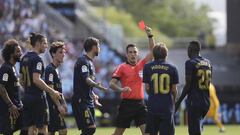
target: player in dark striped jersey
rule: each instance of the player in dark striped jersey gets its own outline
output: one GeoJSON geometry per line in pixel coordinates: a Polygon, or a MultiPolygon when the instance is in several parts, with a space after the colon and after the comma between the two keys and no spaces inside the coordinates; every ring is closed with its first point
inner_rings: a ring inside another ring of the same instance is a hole
{"type": "Polygon", "coordinates": [[[181,102],[184,98],[187,94],[188,95],[187,99],[188,117],[188,127],[189,135],[201,135],[203,120],[209,109],[210,105],[209,88],[212,76],[212,67],[210,61],[200,55],[201,45],[199,41],[192,41],[189,43],[188,50],[188,56],[190,59],[186,61],[185,66],[186,83],[184,87],[183,91],[177,103],[176,104],[176,110],[177,110],[181,102]]]}
{"type": "Polygon", "coordinates": [[[73,87],[74,93],[72,99],[72,107],[74,116],[78,126],[79,130],[83,130],[81,135],[92,135],[94,134],[96,129],[95,118],[94,104],[94,100],[98,99],[98,96],[94,94],[93,90],[93,86],[101,90],[105,91],[109,90],[108,89],[104,87],[99,83],[96,82],[95,74],[95,68],[93,64],[93,59],[97,56],[100,51],[100,47],[99,40],[93,37],[89,37],[85,40],[84,45],[84,49],[87,53],[80,57],[79,57],[74,67],[74,80],[73,87]]]}
{"type": "Polygon", "coordinates": [[[150,135],[156,135],[160,133],[162,135],[174,135],[174,109],[175,101],[177,93],[177,85],[179,81],[178,74],[178,72],[175,66],[170,63],[165,59],[167,59],[168,51],[166,46],[163,43],[159,43],[153,47],[153,53],[154,61],[153,61],[149,63],[144,66],[143,75],[143,81],[145,84],[146,90],[149,95],[148,102],[147,106],[148,112],[147,118],[146,133],[150,133],[150,135]]]}
{"type": "MultiPolygon", "coordinates": [[[[52,43],[50,47],[49,52],[51,56],[53,61],[46,67],[45,72],[45,82],[51,87],[61,93],[62,93],[62,85],[58,68],[63,61],[63,59],[65,55],[65,51],[64,42],[60,41],[56,41],[52,43]]],[[[58,130],[59,134],[60,135],[66,135],[67,133],[66,124],[64,119],[63,116],[67,112],[67,108],[66,103],[64,99],[60,100],[55,103],[49,95],[48,93],[47,96],[47,97],[49,109],[50,119],[48,127],[49,133],[49,135],[54,135],[58,130]]]]}
{"type": "MultiPolygon", "coordinates": [[[[17,76],[17,74],[15,66],[16,62],[19,62],[22,54],[21,49],[17,41],[13,39],[10,39],[4,43],[4,46],[2,50],[2,58],[4,59],[4,63],[2,65],[0,69],[0,121],[0,134],[7,135],[13,135],[13,132],[17,130],[22,128],[22,111],[23,105],[21,99],[20,101],[19,92],[19,79],[17,76]]],[[[27,131],[22,130],[20,134],[21,135],[27,135],[27,131]]]]}
{"type": "Polygon", "coordinates": [[[48,47],[47,42],[47,38],[40,34],[32,33],[31,34],[30,39],[30,43],[32,47],[32,51],[27,52],[22,59],[20,63],[20,71],[21,83],[25,90],[23,101],[24,106],[23,111],[23,123],[25,127],[28,127],[28,134],[33,135],[37,134],[38,135],[46,135],[48,131],[47,129],[48,121],[48,108],[46,99],[46,95],[45,91],[54,99],[52,100],[57,100],[61,98],[61,94],[57,91],[50,87],[43,81],[42,76],[44,71],[44,67],[43,62],[39,54],[44,53],[46,48],[48,47]]]}

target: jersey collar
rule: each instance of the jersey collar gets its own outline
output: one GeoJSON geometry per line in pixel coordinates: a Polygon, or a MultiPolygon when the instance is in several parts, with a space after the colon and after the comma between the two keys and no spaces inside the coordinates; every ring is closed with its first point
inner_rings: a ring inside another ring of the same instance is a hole
{"type": "Polygon", "coordinates": [[[51,64],[56,70],[57,67],[52,63],[51,64]]]}
{"type": "Polygon", "coordinates": [[[92,59],[85,54],[84,55],[88,60],[92,61],[92,59]]]}
{"type": "Polygon", "coordinates": [[[133,66],[136,66],[138,64],[132,64],[127,61],[126,60],[126,64],[133,66]]]}

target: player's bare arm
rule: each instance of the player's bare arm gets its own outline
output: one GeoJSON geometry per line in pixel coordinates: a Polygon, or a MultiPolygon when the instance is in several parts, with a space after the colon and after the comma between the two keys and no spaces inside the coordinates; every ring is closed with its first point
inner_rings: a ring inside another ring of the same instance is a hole
{"type": "Polygon", "coordinates": [[[177,88],[177,84],[173,84],[172,87],[173,94],[174,102],[176,102],[176,97],[178,92],[177,88]]]}
{"type": "Polygon", "coordinates": [[[0,96],[8,106],[10,114],[14,119],[17,119],[20,114],[19,115],[18,109],[13,103],[9,97],[7,92],[5,88],[1,83],[0,85],[0,96]]]}
{"type": "Polygon", "coordinates": [[[145,31],[148,37],[149,43],[148,47],[149,49],[147,54],[144,59],[147,61],[151,61],[153,58],[152,50],[155,44],[154,38],[152,33],[152,29],[150,27],[146,26],[145,29],[145,31]]]}
{"type": "Polygon", "coordinates": [[[51,95],[51,97],[56,99],[57,100],[61,99],[61,93],[60,93],[57,91],[48,86],[41,78],[41,75],[38,73],[33,73],[33,83],[35,84],[41,89],[47,92],[51,95]]]}
{"type": "Polygon", "coordinates": [[[105,88],[105,87],[100,84],[102,83],[97,83],[94,81],[89,77],[87,77],[86,80],[87,84],[93,87],[99,88],[98,89],[103,91],[106,92],[108,91],[108,88],[105,88]]]}
{"type": "Polygon", "coordinates": [[[25,85],[23,85],[27,82],[24,82],[23,75],[24,74],[20,74],[19,82],[22,87],[25,88],[25,85]]]}
{"type": "Polygon", "coordinates": [[[129,87],[125,87],[123,88],[119,86],[118,86],[117,82],[118,84],[118,80],[114,78],[112,78],[109,84],[111,89],[121,92],[130,92],[131,90],[131,88],[129,87]]]}
{"type": "Polygon", "coordinates": [[[190,88],[191,80],[191,76],[190,75],[186,75],[186,79],[185,77],[186,81],[186,83],[184,87],[181,95],[175,105],[175,113],[177,111],[182,101],[189,92],[190,88]]]}
{"type": "Polygon", "coordinates": [[[148,95],[150,92],[150,87],[148,83],[145,83],[145,89],[148,95]]]}

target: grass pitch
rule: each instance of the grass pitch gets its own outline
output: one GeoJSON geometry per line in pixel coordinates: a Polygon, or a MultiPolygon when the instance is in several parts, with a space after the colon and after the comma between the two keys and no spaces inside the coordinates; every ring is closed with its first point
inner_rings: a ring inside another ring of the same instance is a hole
{"type": "MultiPolygon", "coordinates": [[[[204,130],[202,134],[203,135],[240,135],[240,125],[233,125],[225,126],[226,130],[226,132],[222,133],[220,133],[218,127],[214,125],[210,125],[208,126],[204,126],[204,130]]],[[[98,127],[96,132],[95,135],[111,135],[112,132],[113,134],[114,128],[114,127],[105,128],[101,127],[98,127]]],[[[176,126],[175,135],[188,135],[188,130],[186,126],[176,126]]],[[[141,135],[140,129],[139,128],[131,127],[130,129],[126,129],[126,132],[125,130],[124,135],[141,135]]],[[[70,129],[69,131],[69,135],[79,135],[80,133],[81,132],[75,129],[70,129]]]]}
{"type": "MultiPolygon", "coordinates": [[[[219,133],[219,130],[216,125],[206,125],[204,126],[204,130],[202,134],[203,135],[240,135],[240,125],[226,125],[225,128],[226,128],[226,132],[222,133],[219,133]]],[[[96,131],[95,135],[111,135],[112,132],[113,134],[114,128],[115,127],[97,127],[97,131],[96,131]]],[[[176,126],[175,135],[188,135],[188,130],[186,126],[176,126]]],[[[126,129],[124,135],[141,135],[140,129],[139,128],[131,127],[130,129],[126,129]]],[[[75,128],[71,128],[73,129],[68,129],[68,135],[80,135],[80,131],[79,131],[75,128]]],[[[20,133],[18,132],[17,132],[13,135],[17,135],[20,133]]]]}

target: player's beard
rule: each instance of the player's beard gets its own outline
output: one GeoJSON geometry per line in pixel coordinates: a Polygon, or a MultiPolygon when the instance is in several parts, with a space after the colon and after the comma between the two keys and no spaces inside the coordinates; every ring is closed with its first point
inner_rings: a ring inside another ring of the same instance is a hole
{"type": "Polygon", "coordinates": [[[45,52],[45,48],[44,48],[40,50],[40,53],[44,53],[45,52]]]}
{"type": "Polygon", "coordinates": [[[135,65],[137,62],[137,58],[136,57],[132,57],[129,59],[129,63],[133,65],[135,65]]]}
{"type": "Polygon", "coordinates": [[[20,57],[22,56],[18,56],[16,55],[15,54],[14,59],[16,62],[20,62],[20,57]]]}
{"type": "Polygon", "coordinates": [[[99,52],[95,52],[95,56],[98,56],[99,52]]]}

